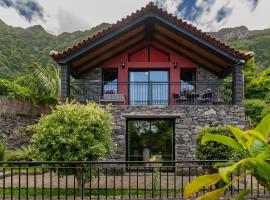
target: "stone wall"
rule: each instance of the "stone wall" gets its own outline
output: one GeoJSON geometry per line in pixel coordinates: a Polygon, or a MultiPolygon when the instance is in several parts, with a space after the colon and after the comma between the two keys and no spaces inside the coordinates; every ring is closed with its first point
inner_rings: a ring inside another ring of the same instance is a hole
{"type": "Polygon", "coordinates": [[[90,70],[83,74],[81,78],[83,79],[90,80],[97,80],[101,81],[102,79],[102,71],[101,67],[97,67],[90,69],[90,70]]]}
{"type": "Polygon", "coordinates": [[[36,106],[31,104],[31,102],[23,101],[19,101],[15,99],[3,96],[0,96],[0,138],[7,137],[8,139],[8,147],[15,148],[27,143],[28,143],[32,135],[27,130],[27,126],[33,124],[39,120],[41,114],[46,114],[50,113],[51,109],[45,106],[36,106]]]}
{"type": "Polygon", "coordinates": [[[114,130],[112,135],[113,141],[116,147],[116,152],[112,159],[121,160],[126,160],[126,118],[151,118],[153,119],[160,118],[166,119],[171,118],[175,119],[175,156],[176,160],[191,160],[195,159],[195,142],[196,134],[201,127],[209,126],[228,125],[235,125],[241,128],[245,128],[245,123],[244,110],[243,106],[231,105],[197,105],[190,106],[183,105],[179,106],[168,106],[164,107],[160,106],[120,106],[113,106],[112,111],[114,127],[114,130]]]}

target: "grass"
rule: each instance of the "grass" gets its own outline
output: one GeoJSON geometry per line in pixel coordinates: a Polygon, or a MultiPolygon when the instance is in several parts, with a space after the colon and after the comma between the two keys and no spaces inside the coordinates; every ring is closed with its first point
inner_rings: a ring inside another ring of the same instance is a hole
{"type": "MultiPolygon", "coordinates": [[[[35,188],[27,188],[29,189],[23,188],[5,188],[5,191],[2,187],[0,190],[0,196],[2,196],[5,194],[6,197],[13,196],[17,196],[26,197],[28,193],[28,197],[37,196],[74,196],[74,192],[76,196],[80,196],[79,190],[77,189],[73,189],[69,188],[65,189],[61,188],[60,189],[54,188],[51,189],[47,188],[42,189],[38,188],[34,189],[35,188]]],[[[144,196],[144,195],[148,196],[152,196],[152,190],[150,189],[143,190],[141,189],[129,189],[131,190],[126,189],[120,190],[122,189],[98,189],[92,189],[91,192],[91,196],[99,196],[97,195],[104,196],[122,196],[120,195],[127,196],[129,195],[134,196],[144,196]]],[[[161,190],[153,190],[153,195],[156,196],[166,196],[168,193],[168,196],[174,196],[175,193],[176,197],[182,191],[178,190],[170,189],[167,192],[166,188],[161,190]]],[[[90,190],[85,188],[84,192],[84,196],[90,196],[90,190]]]]}

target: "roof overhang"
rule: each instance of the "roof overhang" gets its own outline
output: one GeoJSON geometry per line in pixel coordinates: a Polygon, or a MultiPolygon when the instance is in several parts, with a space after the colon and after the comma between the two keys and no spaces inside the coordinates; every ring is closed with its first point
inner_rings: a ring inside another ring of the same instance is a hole
{"type": "Polygon", "coordinates": [[[145,40],[150,40],[155,41],[177,52],[198,64],[204,66],[219,76],[224,77],[231,73],[232,69],[231,65],[242,63],[251,57],[244,55],[212,37],[198,30],[194,27],[180,20],[152,5],[151,9],[146,10],[149,6],[119,22],[106,30],[93,36],[61,53],[51,55],[53,58],[59,65],[71,65],[71,73],[74,75],[83,73],[87,71],[91,68],[99,65],[117,55],[125,51],[129,48],[145,40]]]}

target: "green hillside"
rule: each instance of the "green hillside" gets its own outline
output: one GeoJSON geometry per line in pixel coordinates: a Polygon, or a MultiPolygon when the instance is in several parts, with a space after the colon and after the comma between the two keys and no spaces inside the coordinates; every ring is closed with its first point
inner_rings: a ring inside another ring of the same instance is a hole
{"type": "Polygon", "coordinates": [[[255,56],[257,64],[262,67],[268,67],[270,66],[270,29],[268,29],[269,31],[263,34],[265,32],[259,32],[256,34],[255,34],[249,38],[244,40],[229,41],[228,43],[233,47],[239,50],[250,50],[255,52],[255,56]]]}
{"type": "Polygon", "coordinates": [[[15,27],[8,26],[4,22],[0,20],[0,77],[11,78],[14,76],[14,73],[23,73],[27,67],[31,65],[36,62],[46,65],[52,64],[52,60],[49,56],[49,52],[52,50],[62,50],[102,29],[108,26],[108,24],[104,23],[98,26],[84,32],[80,31],[75,32],[71,33],[63,33],[57,36],[50,34],[44,30],[41,26],[36,26],[30,27],[26,29],[15,27]]]}

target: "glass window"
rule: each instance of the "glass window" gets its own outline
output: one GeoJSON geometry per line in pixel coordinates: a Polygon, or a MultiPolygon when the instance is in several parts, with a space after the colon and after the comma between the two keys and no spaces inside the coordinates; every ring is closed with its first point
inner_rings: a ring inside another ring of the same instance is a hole
{"type": "Polygon", "coordinates": [[[196,70],[192,69],[181,69],[180,73],[180,77],[181,81],[180,80],[181,86],[181,91],[190,91],[194,90],[194,87],[196,79],[196,70]]]}
{"type": "Polygon", "coordinates": [[[168,104],[169,92],[169,83],[168,85],[169,77],[169,72],[167,71],[160,71],[154,70],[152,71],[130,71],[129,74],[129,79],[130,83],[129,90],[129,94],[130,105],[166,105],[168,104]]]}
{"type": "Polygon", "coordinates": [[[103,71],[103,94],[117,94],[118,90],[118,71],[116,70],[105,70],[107,71],[103,71]]]}
{"type": "Polygon", "coordinates": [[[174,159],[173,136],[173,124],[174,124],[173,120],[128,120],[128,148],[127,161],[148,161],[152,160],[159,161],[171,161],[174,159]]]}

